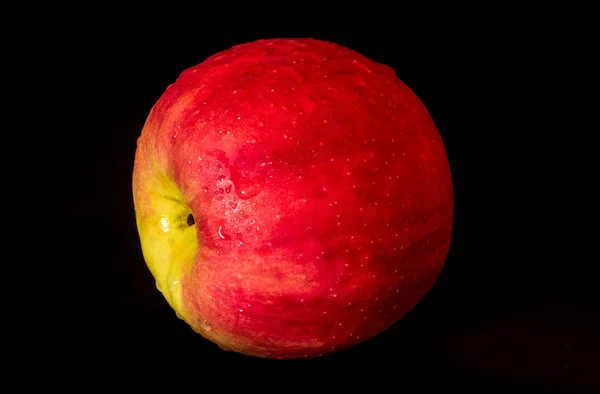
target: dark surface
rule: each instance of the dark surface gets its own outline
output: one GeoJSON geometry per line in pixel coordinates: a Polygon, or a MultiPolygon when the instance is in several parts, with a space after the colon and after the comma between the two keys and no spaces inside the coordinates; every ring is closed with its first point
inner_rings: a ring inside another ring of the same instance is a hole
{"type": "Polygon", "coordinates": [[[301,384],[317,388],[324,384],[354,388],[364,383],[368,393],[379,388],[401,392],[406,386],[439,389],[524,392],[544,391],[587,392],[599,387],[600,357],[597,295],[588,259],[576,248],[560,249],[570,235],[560,234],[563,216],[554,197],[566,186],[559,186],[560,164],[546,147],[565,135],[566,126],[556,117],[569,106],[557,89],[572,80],[572,74],[554,64],[578,50],[563,44],[561,27],[542,23],[531,30],[531,16],[511,17],[502,23],[480,18],[449,19],[443,10],[436,14],[364,7],[345,10],[346,14],[324,11],[317,5],[307,11],[296,5],[242,7],[230,4],[222,7],[170,8],[123,12],[117,8],[85,12],[54,26],[58,32],[47,40],[55,49],[57,88],[71,98],[61,107],[65,136],[69,144],[65,174],[68,185],[66,197],[69,269],[74,278],[69,287],[70,319],[60,321],[65,339],[60,348],[73,350],[71,361],[78,374],[100,374],[104,382],[134,376],[134,370],[142,371],[138,382],[193,383],[201,391],[215,380],[235,382],[248,374],[248,381],[266,388],[279,386],[278,378],[293,388],[301,384]],[[393,67],[398,75],[426,104],[445,142],[453,172],[456,206],[454,239],[444,271],[428,297],[403,320],[378,337],[355,348],[315,360],[282,362],[257,359],[222,351],[193,332],[178,319],[157,290],[143,260],[135,225],[131,188],[131,176],[136,140],[152,105],[183,70],[232,45],[268,37],[313,37],[337,42],[393,67]],[[228,378],[214,378],[217,369],[228,378]]]}

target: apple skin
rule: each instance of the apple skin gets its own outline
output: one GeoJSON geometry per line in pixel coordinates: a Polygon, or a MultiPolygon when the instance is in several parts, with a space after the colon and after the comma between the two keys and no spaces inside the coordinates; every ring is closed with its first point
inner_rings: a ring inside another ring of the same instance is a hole
{"type": "Polygon", "coordinates": [[[144,257],[167,301],[194,330],[224,349],[254,356],[272,358],[309,358],[345,349],[373,337],[403,317],[430,291],[442,269],[450,246],[453,220],[453,189],[445,146],[428,112],[417,96],[395,76],[393,69],[337,44],[311,39],[271,39],[242,44],[214,55],[200,64],[184,71],[153,106],[138,140],[133,175],[133,192],[136,217],[144,257]]]}

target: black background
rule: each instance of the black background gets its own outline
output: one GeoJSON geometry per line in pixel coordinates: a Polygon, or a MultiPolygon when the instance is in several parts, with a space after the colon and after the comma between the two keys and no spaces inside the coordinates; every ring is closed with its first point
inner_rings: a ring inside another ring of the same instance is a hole
{"type": "Polygon", "coordinates": [[[569,231],[558,195],[569,191],[573,178],[561,171],[565,155],[554,149],[577,127],[567,113],[576,97],[564,91],[577,80],[578,37],[559,15],[506,9],[412,9],[372,3],[327,9],[324,4],[256,2],[246,6],[230,2],[212,6],[153,5],[135,9],[92,6],[45,22],[52,34],[39,36],[52,51],[53,81],[50,98],[60,109],[66,197],[61,199],[66,211],[68,274],[74,278],[68,287],[68,319],[55,318],[63,336],[59,348],[70,350],[70,368],[82,379],[101,376],[101,380],[173,385],[172,391],[190,384],[198,390],[237,382],[284,390],[304,384],[315,391],[327,384],[340,389],[364,387],[369,391],[385,387],[392,391],[441,389],[582,392],[598,388],[599,356],[597,295],[590,267],[591,261],[577,247],[562,248],[579,230],[569,231]],[[445,142],[453,174],[455,193],[455,232],[446,266],[434,289],[406,318],[379,336],[352,349],[314,360],[286,361],[263,360],[223,351],[199,336],[178,319],[157,290],[143,260],[135,225],[131,188],[131,177],[136,140],[152,105],[183,70],[232,45],[270,37],[311,37],[337,42],[393,67],[398,75],[426,104],[445,142]]]}

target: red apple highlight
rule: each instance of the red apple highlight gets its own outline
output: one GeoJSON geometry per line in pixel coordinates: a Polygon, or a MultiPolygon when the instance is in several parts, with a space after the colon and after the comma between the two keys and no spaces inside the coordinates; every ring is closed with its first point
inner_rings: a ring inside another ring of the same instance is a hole
{"type": "Polygon", "coordinates": [[[195,331],[221,347],[249,355],[272,358],[312,358],[352,346],[377,335],[409,312],[430,291],[443,267],[449,249],[453,219],[453,192],[448,160],[441,138],[425,106],[391,69],[341,45],[311,39],[271,39],[239,45],[219,53],[184,71],[153,106],[138,140],[133,176],[133,192],[136,217],[144,258],[166,300],[195,331]]]}

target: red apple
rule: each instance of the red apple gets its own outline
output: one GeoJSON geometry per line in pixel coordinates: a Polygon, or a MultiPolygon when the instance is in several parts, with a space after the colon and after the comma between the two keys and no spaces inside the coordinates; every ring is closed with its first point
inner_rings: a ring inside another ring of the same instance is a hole
{"type": "Polygon", "coordinates": [[[337,44],[310,39],[271,39],[239,45],[219,53],[184,71],[153,106],[138,140],[133,177],[133,191],[137,222],[144,258],[166,300],[195,331],[221,347],[249,355],[272,358],[308,358],[347,348],[377,335],[409,312],[431,289],[443,267],[449,249],[453,219],[453,189],[445,147],[430,115],[416,95],[396,77],[393,69],[337,44]]]}

